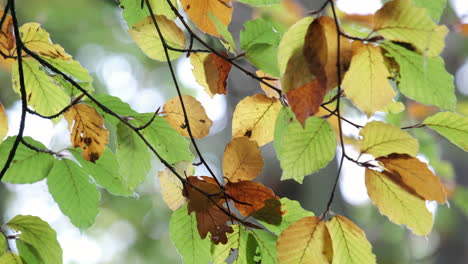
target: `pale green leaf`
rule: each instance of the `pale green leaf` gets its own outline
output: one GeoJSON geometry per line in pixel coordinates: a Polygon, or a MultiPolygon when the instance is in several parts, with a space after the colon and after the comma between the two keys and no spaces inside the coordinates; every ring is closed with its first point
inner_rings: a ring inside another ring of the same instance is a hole
{"type": "Polygon", "coordinates": [[[360,150],[361,153],[367,153],[372,155],[376,158],[386,156],[393,153],[406,154],[415,157],[418,152],[418,141],[407,133],[399,128],[389,124],[378,121],[372,121],[365,126],[360,132],[361,139],[359,140],[360,150]]]}
{"type": "Polygon", "coordinates": [[[371,264],[376,263],[376,257],[372,252],[372,247],[367,239],[363,230],[361,229],[351,221],[345,217],[340,215],[337,215],[326,223],[331,237],[334,255],[333,258],[333,263],[338,264],[352,264],[356,263],[363,264],[371,264]]]}
{"type": "Polygon", "coordinates": [[[389,56],[395,59],[399,66],[400,73],[398,81],[398,88],[404,95],[416,101],[426,104],[434,105],[446,110],[450,110],[454,108],[456,103],[456,98],[454,92],[453,76],[446,71],[443,59],[439,57],[428,58],[408,50],[396,44],[387,42],[383,45],[389,56]]]}
{"type": "Polygon", "coordinates": [[[0,257],[3,253],[4,254],[7,249],[7,243],[8,243],[6,238],[5,237],[5,236],[0,234],[0,257]]]}
{"type": "Polygon", "coordinates": [[[466,187],[458,185],[456,189],[455,190],[452,200],[456,207],[457,207],[462,210],[466,217],[468,217],[468,190],[466,187]]]}
{"type": "Polygon", "coordinates": [[[235,232],[228,234],[228,242],[225,244],[220,243],[214,246],[214,250],[212,254],[213,256],[213,264],[224,264],[226,260],[230,255],[232,251],[236,250],[236,255],[234,261],[229,263],[238,264],[244,264],[251,263],[252,260],[249,262],[247,258],[247,243],[248,235],[247,231],[244,226],[238,225],[231,225],[231,226],[235,232]]]}
{"type": "Polygon", "coordinates": [[[256,20],[247,21],[244,25],[244,30],[240,30],[240,41],[241,49],[247,50],[256,44],[268,44],[274,46],[278,46],[280,39],[280,32],[275,31],[271,23],[262,19],[254,19],[256,20]]]}
{"type": "MultiPolygon", "coordinates": [[[[20,184],[33,183],[43,179],[47,176],[53,165],[54,159],[52,155],[35,151],[28,148],[20,142],[14,158],[2,181],[4,182],[20,184]]],[[[0,163],[2,167],[5,163],[16,138],[17,137],[9,137],[0,144],[0,163]]],[[[46,147],[41,143],[29,137],[24,137],[24,140],[28,143],[40,149],[46,149],[46,147]]]]}
{"type": "Polygon", "coordinates": [[[69,217],[72,223],[79,228],[85,228],[89,227],[93,224],[98,213],[98,205],[100,197],[100,194],[83,168],[73,161],[65,159],[55,161],[54,166],[48,175],[47,180],[49,191],[59,206],[62,212],[69,217]]]}
{"type": "Polygon", "coordinates": [[[172,241],[173,241],[177,249],[182,256],[185,264],[200,264],[209,263],[211,259],[211,255],[210,248],[211,244],[209,240],[207,239],[202,240],[198,232],[195,214],[188,214],[187,205],[185,205],[174,212],[170,220],[170,227],[169,229],[172,241]]]}
{"type": "Polygon", "coordinates": [[[447,0],[413,0],[414,4],[418,7],[426,8],[427,9],[429,14],[432,18],[434,21],[439,22],[440,19],[443,13],[447,3],[447,0]]]}
{"type": "Polygon", "coordinates": [[[264,264],[276,264],[277,262],[277,256],[276,245],[278,237],[275,235],[263,230],[252,229],[249,234],[252,234],[256,241],[258,245],[259,251],[260,249],[261,263],[264,264]]]}
{"type": "Polygon", "coordinates": [[[0,264],[22,264],[24,263],[20,257],[14,253],[12,252],[8,252],[1,256],[0,257],[0,264]]]}
{"type": "Polygon", "coordinates": [[[284,134],[280,149],[281,149],[280,161],[283,172],[281,180],[289,179],[293,179],[302,184],[304,177],[319,170],[327,165],[333,158],[335,154],[336,142],[335,135],[333,129],[326,119],[313,116],[308,118],[304,129],[298,121],[290,124],[284,134]]]}
{"type": "MultiPolygon", "coordinates": [[[[57,83],[44,67],[38,62],[32,59],[24,59],[23,62],[24,80],[28,105],[34,107],[34,110],[43,115],[52,115],[57,113],[67,106],[70,102],[70,97],[63,88],[60,83],[57,83]]],[[[15,61],[12,67],[12,72],[13,88],[16,93],[20,94],[20,85],[18,69],[18,63],[15,61]]]]}
{"type": "MultiPolygon", "coordinates": [[[[131,117],[139,114],[131,108],[127,103],[123,102],[120,98],[116,97],[106,94],[98,94],[93,97],[100,102],[105,106],[120,116],[125,117],[131,117]]],[[[99,114],[104,117],[105,120],[115,126],[120,122],[117,118],[106,113],[91,101],[87,98],[87,103],[98,111],[99,114]]]]}
{"type": "Polygon", "coordinates": [[[291,109],[287,107],[283,107],[280,111],[277,118],[275,125],[274,136],[274,147],[277,155],[277,159],[280,160],[281,154],[281,145],[283,138],[284,134],[286,131],[289,124],[293,122],[295,118],[294,114],[291,109]]]}
{"type": "Polygon", "coordinates": [[[22,233],[18,235],[18,239],[30,245],[38,254],[43,261],[48,264],[62,264],[62,250],[57,240],[57,236],[55,230],[50,227],[48,223],[35,216],[25,215],[17,215],[7,223],[8,227],[22,233]]]}
{"type": "Polygon", "coordinates": [[[44,264],[44,262],[39,253],[32,245],[23,241],[19,239],[17,240],[16,241],[16,245],[19,253],[24,262],[28,264],[44,264]]]}
{"type": "Polygon", "coordinates": [[[259,69],[272,76],[276,77],[280,76],[279,71],[277,65],[276,58],[271,54],[276,54],[278,51],[278,46],[266,44],[254,44],[246,52],[245,56],[249,61],[251,63],[259,69]]]}
{"type": "Polygon", "coordinates": [[[221,36],[220,40],[223,45],[229,52],[234,53],[237,49],[236,44],[231,33],[228,29],[227,25],[221,22],[221,20],[215,15],[211,12],[209,12],[208,16],[215,26],[217,31],[220,35],[221,36]]]}
{"type": "Polygon", "coordinates": [[[468,151],[468,117],[461,116],[455,113],[447,112],[441,112],[429,117],[422,123],[429,127],[448,139],[454,144],[466,151],[468,151]]]}
{"type": "Polygon", "coordinates": [[[240,2],[254,6],[259,6],[268,5],[279,4],[280,2],[280,0],[239,0],[240,2]]]}
{"type": "MultiPolygon", "coordinates": [[[[120,6],[123,10],[122,15],[129,27],[151,15],[150,14],[145,0],[143,9],[141,5],[141,1],[133,0],[120,0],[120,6]]],[[[150,5],[154,14],[159,15],[163,15],[170,19],[174,19],[177,17],[172,10],[166,0],[149,0],[150,5]]],[[[171,3],[175,6],[177,6],[176,0],[171,0],[171,3]]]]}

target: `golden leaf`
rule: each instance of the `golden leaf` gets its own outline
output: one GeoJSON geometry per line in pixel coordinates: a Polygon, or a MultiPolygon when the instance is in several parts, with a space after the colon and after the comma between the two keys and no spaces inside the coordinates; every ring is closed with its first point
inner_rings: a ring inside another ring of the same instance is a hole
{"type": "MultiPolygon", "coordinates": [[[[227,94],[227,78],[232,66],[231,64],[220,57],[214,54],[202,53],[191,53],[190,60],[193,67],[194,67],[192,71],[195,78],[200,85],[204,87],[207,94],[212,97],[216,94],[227,94]]],[[[223,55],[227,55],[224,52],[223,55]]]]}
{"type": "MultiPolygon", "coordinates": [[[[176,210],[185,203],[185,198],[183,195],[183,185],[181,181],[167,168],[164,170],[158,172],[160,187],[161,185],[161,193],[164,201],[170,209],[174,211],[176,210]]],[[[174,165],[175,170],[182,176],[185,177],[185,175],[190,176],[194,174],[194,169],[191,162],[179,162],[174,165]]]]}
{"type": "Polygon", "coordinates": [[[181,0],[181,4],[191,20],[202,31],[217,37],[220,37],[220,35],[216,28],[215,24],[213,22],[209,17],[210,12],[219,19],[220,22],[225,25],[228,26],[230,23],[233,10],[230,0],[181,0]]]}
{"type": "Polygon", "coordinates": [[[264,165],[264,162],[258,145],[255,141],[251,141],[246,137],[233,138],[230,143],[226,146],[223,157],[223,162],[222,164],[224,176],[231,182],[243,181],[248,180],[252,180],[257,177],[262,170],[264,165]]]}
{"type": "Polygon", "coordinates": [[[61,46],[57,44],[53,44],[50,39],[49,33],[44,30],[39,23],[28,23],[21,26],[20,31],[22,40],[24,44],[27,48],[40,54],[52,58],[59,58],[65,60],[70,60],[72,57],[68,54],[65,51],[61,46]]]}
{"type": "MultiPolygon", "coordinates": [[[[279,89],[281,89],[281,84],[279,80],[265,73],[261,70],[257,70],[256,73],[257,76],[261,78],[265,78],[263,80],[267,83],[279,89]]],[[[270,87],[263,83],[260,83],[261,88],[269,98],[275,98],[279,99],[279,95],[278,92],[277,92],[270,87]]]]}
{"type": "Polygon", "coordinates": [[[0,103],[0,142],[4,139],[8,132],[8,121],[5,110],[4,106],[0,103]]]}

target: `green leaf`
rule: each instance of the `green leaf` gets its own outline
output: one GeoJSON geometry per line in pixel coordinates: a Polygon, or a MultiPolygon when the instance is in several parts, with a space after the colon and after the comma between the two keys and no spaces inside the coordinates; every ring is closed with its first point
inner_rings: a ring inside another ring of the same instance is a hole
{"type": "Polygon", "coordinates": [[[282,221],[280,225],[275,225],[269,224],[263,221],[258,221],[263,225],[270,231],[277,235],[280,235],[282,231],[286,229],[291,224],[307,216],[313,216],[315,214],[302,208],[299,202],[294,200],[289,199],[284,197],[280,199],[281,205],[281,210],[283,213],[282,217],[282,221]]]}
{"type": "Polygon", "coordinates": [[[39,253],[32,245],[23,241],[18,239],[17,241],[16,239],[16,245],[19,253],[24,262],[28,264],[44,264],[44,262],[39,253]]]}
{"type": "Polygon", "coordinates": [[[459,184],[455,190],[452,200],[454,202],[455,206],[462,210],[466,217],[468,217],[468,189],[465,187],[460,185],[459,184]]]}
{"type": "Polygon", "coordinates": [[[277,155],[277,159],[280,160],[281,154],[281,145],[283,138],[284,134],[286,131],[289,124],[296,120],[294,114],[291,109],[287,107],[283,107],[280,111],[277,118],[275,125],[274,136],[274,147],[277,155]]]}
{"type": "MultiPolygon", "coordinates": [[[[105,106],[113,111],[117,114],[124,117],[129,116],[131,117],[140,114],[133,110],[130,105],[122,101],[120,98],[106,94],[98,94],[93,97],[100,102],[105,106]]],[[[93,102],[87,98],[86,102],[98,111],[99,114],[104,117],[105,120],[114,126],[116,126],[120,122],[117,118],[106,113],[101,109],[93,102]]]]}
{"type": "Polygon", "coordinates": [[[7,250],[7,242],[8,244],[6,237],[2,234],[0,234],[0,256],[6,252],[7,250]]]}
{"type": "Polygon", "coordinates": [[[225,244],[220,243],[220,244],[214,246],[214,250],[212,254],[213,256],[213,264],[224,264],[226,260],[230,255],[232,251],[236,250],[236,257],[234,261],[229,263],[238,264],[242,264],[251,263],[253,260],[249,262],[247,258],[247,243],[248,235],[247,231],[244,226],[236,225],[231,225],[234,231],[233,233],[228,234],[228,242],[225,244]]]}
{"type": "MultiPolygon", "coordinates": [[[[2,181],[4,182],[20,184],[33,183],[42,180],[47,176],[53,165],[54,159],[50,154],[37,152],[28,148],[21,143],[20,142],[14,158],[2,181]]],[[[2,167],[5,163],[16,137],[8,137],[5,141],[0,144],[0,163],[2,167]]],[[[24,137],[24,140],[28,143],[40,149],[46,149],[46,147],[41,143],[29,137],[24,137]]]]}
{"type": "Polygon", "coordinates": [[[264,264],[276,264],[277,262],[277,256],[276,245],[278,237],[264,230],[260,230],[254,229],[250,232],[256,240],[260,251],[261,259],[261,263],[264,264]]]}
{"type": "MultiPolygon", "coordinates": [[[[51,75],[48,74],[49,70],[46,70],[38,61],[31,59],[24,59],[23,63],[24,79],[26,90],[28,105],[32,106],[39,113],[43,115],[52,115],[57,113],[67,106],[70,102],[70,97],[64,90],[60,83],[56,82],[51,75]]],[[[16,60],[12,67],[12,72],[13,88],[16,93],[20,94],[20,86],[18,68],[18,64],[16,60]]]]}
{"type": "Polygon", "coordinates": [[[145,180],[147,174],[151,167],[151,156],[148,150],[148,148],[142,140],[136,133],[124,124],[120,122],[117,127],[117,148],[116,152],[120,167],[120,172],[126,185],[131,190],[133,190],[145,180]]]}
{"type": "Polygon", "coordinates": [[[439,22],[447,3],[447,0],[413,0],[414,4],[418,7],[426,8],[434,21],[439,22]]]}
{"type": "MultiPolygon", "coordinates": [[[[120,0],[120,6],[123,10],[122,15],[126,21],[129,27],[133,26],[133,25],[147,17],[151,15],[150,14],[145,2],[143,9],[141,7],[141,1],[133,0],[120,0]]],[[[166,0],[149,0],[151,6],[154,14],[159,15],[163,15],[170,19],[175,19],[176,16],[170,7],[166,0]]],[[[171,0],[172,4],[177,7],[177,4],[176,0],[171,0]]]]}
{"type": "MultiPolygon", "coordinates": [[[[193,157],[189,149],[189,142],[175,130],[170,125],[163,117],[157,116],[149,126],[141,131],[141,132],[162,158],[172,164],[179,161],[192,161],[193,157]]],[[[144,114],[139,114],[133,117],[136,119],[131,122],[135,125],[140,126],[146,124],[152,117],[154,113],[148,113],[144,114]]]]}
{"type": "Polygon", "coordinates": [[[170,232],[171,238],[180,254],[182,255],[185,264],[209,263],[211,260],[210,246],[212,245],[208,239],[202,240],[198,232],[195,214],[188,214],[187,205],[184,205],[174,212],[170,220],[170,232]]]}
{"type": "Polygon", "coordinates": [[[102,155],[95,163],[88,161],[83,158],[79,149],[74,149],[71,151],[73,155],[79,162],[84,169],[91,175],[98,185],[102,186],[106,189],[111,193],[115,195],[129,196],[133,194],[133,190],[125,183],[123,178],[119,172],[119,163],[116,156],[111,150],[107,148],[102,155]]]}
{"type": "Polygon", "coordinates": [[[229,52],[234,53],[237,49],[235,42],[232,35],[228,29],[227,25],[226,25],[215,15],[210,11],[209,12],[208,16],[211,21],[212,21],[221,37],[220,40],[223,45],[229,52]]]}
{"type": "Polygon", "coordinates": [[[324,119],[313,116],[306,120],[305,128],[303,128],[299,122],[295,121],[289,125],[283,137],[280,147],[281,151],[280,161],[283,172],[281,180],[289,179],[293,179],[301,183],[306,175],[313,173],[326,166],[333,158],[335,154],[336,143],[334,131],[330,124],[324,119]]]}
{"type": "Polygon", "coordinates": [[[18,235],[18,239],[30,245],[38,254],[43,261],[48,264],[62,264],[62,250],[57,240],[57,236],[55,230],[50,227],[48,223],[35,216],[25,215],[17,215],[7,223],[8,227],[22,233],[18,235]]]}
{"type": "Polygon", "coordinates": [[[466,151],[468,151],[468,118],[455,113],[447,112],[441,112],[429,117],[422,122],[429,127],[448,139],[454,144],[466,151]]]}
{"type": "Polygon", "coordinates": [[[254,19],[256,20],[247,21],[244,25],[244,30],[240,31],[240,41],[241,49],[247,50],[256,44],[268,44],[274,46],[278,46],[280,39],[280,33],[275,31],[271,23],[262,19],[254,19]]]}
{"type": "Polygon", "coordinates": [[[418,141],[407,133],[399,128],[389,124],[378,121],[372,121],[365,126],[360,132],[361,139],[359,140],[360,150],[361,153],[367,153],[372,155],[376,158],[386,156],[393,153],[406,154],[415,157],[418,152],[418,141]]]}
{"type": "Polygon", "coordinates": [[[386,42],[382,45],[388,53],[386,54],[395,59],[399,65],[400,71],[399,82],[398,86],[400,91],[406,96],[416,101],[426,104],[434,105],[447,110],[455,109],[456,99],[454,92],[453,76],[446,71],[443,59],[439,57],[428,58],[408,50],[396,44],[390,42],[386,42]]]}
{"type": "Polygon", "coordinates": [[[100,193],[96,188],[95,184],[91,183],[90,179],[84,170],[73,161],[65,159],[55,161],[54,165],[48,176],[47,181],[49,191],[59,206],[62,212],[69,217],[72,223],[79,228],[85,228],[89,227],[93,224],[98,213],[98,205],[100,197],[100,193]]]}
{"type": "Polygon", "coordinates": [[[276,54],[278,51],[278,46],[271,45],[267,44],[255,44],[248,49],[245,56],[247,60],[259,69],[264,71],[265,73],[269,74],[274,77],[279,77],[279,72],[277,64],[276,59],[272,54],[276,54]]]}
{"type": "Polygon", "coordinates": [[[22,264],[23,262],[22,260],[19,256],[12,252],[8,252],[0,257],[0,264],[22,264]]]}
{"type": "Polygon", "coordinates": [[[240,2],[254,6],[259,6],[268,5],[279,4],[280,2],[280,0],[239,0],[239,2],[240,2]]]}

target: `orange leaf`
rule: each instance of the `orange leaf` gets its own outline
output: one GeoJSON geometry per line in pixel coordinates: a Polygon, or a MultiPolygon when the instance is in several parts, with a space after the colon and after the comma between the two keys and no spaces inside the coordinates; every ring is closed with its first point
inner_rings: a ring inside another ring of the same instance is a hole
{"type": "Polygon", "coordinates": [[[326,90],[322,87],[317,79],[301,87],[293,90],[287,91],[286,95],[288,102],[298,121],[304,126],[307,118],[316,114],[320,109],[320,105],[323,101],[326,94],[326,90]]]}
{"type": "MultiPolygon", "coordinates": [[[[13,23],[11,15],[7,15],[1,29],[0,36],[0,51],[1,51],[6,54],[12,54],[12,51],[15,46],[15,38],[13,34],[13,23]]],[[[15,60],[16,59],[8,58],[6,59],[1,56],[0,57],[0,66],[6,70],[11,72],[11,66],[15,60]]],[[[0,17],[3,16],[4,12],[3,10],[0,10],[0,17]]]]}
{"type": "MultiPolygon", "coordinates": [[[[273,191],[262,184],[258,182],[248,181],[240,181],[238,182],[228,182],[226,185],[226,193],[239,202],[248,203],[250,205],[238,203],[238,202],[234,201],[234,204],[241,214],[246,217],[251,215],[255,212],[266,206],[265,201],[271,199],[279,199],[275,196],[273,191]]],[[[279,203],[279,209],[281,206],[279,203]]]]}
{"type": "MultiPolygon", "coordinates": [[[[337,34],[336,25],[333,19],[326,16],[322,16],[311,23],[306,34],[304,46],[304,55],[309,67],[310,72],[317,77],[320,82],[329,90],[337,86],[337,69],[336,65],[337,61],[337,34]]],[[[352,54],[350,42],[344,37],[340,37],[340,53],[341,73],[342,77],[349,67],[352,54]]]]}
{"type": "Polygon", "coordinates": [[[83,150],[82,155],[84,159],[94,162],[102,155],[108,143],[109,133],[104,126],[104,120],[97,112],[94,108],[84,104],[78,104],[68,109],[64,116],[68,123],[68,129],[72,132],[70,137],[73,147],[78,147],[83,150]]]}
{"type": "Polygon", "coordinates": [[[410,192],[426,200],[434,200],[440,203],[446,203],[447,200],[443,185],[441,183],[439,178],[430,171],[426,163],[419,161],[418,159],[405,154],[391,154],[390,156],[378,158],[379,161],[383,163],[385,169],[392,180],[403,187],[410,192]]]}
{"type": "Polygon", "coordinates": [[[359,24],[366,27],[373,28],[374,24],[374,14],[363,15],[355,14],[344,14],[342,18],[341,17],[341,21],[346,22],[350,22],[359,24]]]}
{"type": "Polygon", "coordinates": [[[8,121],[5,110],[4,106],[0,103],[0,143],[7,134],[8,132],[8,121]]]}
{"type": "Polygon", "coordinates": [[[191,176],[187,179],[189,183],[184,184],[184,194],[188,200],[188,212],[190,213],[194,211],[197,212],[203,212],[207,211],[210,207],[214,206],[214,202],[218,202],[222,198],[220,186],[216,185],[210,177],[202,176],[202,180],[195,176],[191,176]],[[218,193],[220,195],[214,195],[218,193]],[[210,196],[211,200],[208,198],[210,196]]]}
{"type": "Polygon", "coordinates": [[[264,162],[258,144],[254,141],[250,141],[247,137],[233,138],[230,143],[226,147],[223,158],[223,169],[224,175],[229,181],[234,182],[245,180],[252,180],[257,177],[262,170],[264,165],[264,162]]]}
{"type": "Polygon", "coordinates": [[[468,37],[468,24],[466,23],[458,23],[454,25],[454,31],[458,33],[463,36],[468,37]]]}
{"type": "MultiPolygon", "coordinates": [[[[204,87],[206,91],[211,97],[217,94],[227,94],[227,78],[232,66],[231,64],[215,54],[197,53],[192,53],[190,57],[191,64],[194,66],[193,73],[198,83],[204,87]]],[[[221,54],[226,55],[226,52],[221,54]]]]}
{"type": "Polygon", "coordinates": [[[209,12],[213,13],[224,25],[228,26],[230,23],[233,10],[230,0],[181,0],[182,5],[185,11],[193,22],[197,25],[200,30],[207,33],[220,38],[220,35],[211,19],[209,19],[209,12]]]}
{"type": "MultiPolygon", "coordinates": [[[[277,79],[265,73],[261,70],[257,70],[256,73],[257,76],[261,78],[265,78],[263,80],[267,83],[277,88],[281,89],[281,82],[277,79]]],[[[269,98],[274,98],[279,99],[279,96],[278,92],[277,92],[270,87],[263,83],[260,83],[261,88],[269,98]]]]}

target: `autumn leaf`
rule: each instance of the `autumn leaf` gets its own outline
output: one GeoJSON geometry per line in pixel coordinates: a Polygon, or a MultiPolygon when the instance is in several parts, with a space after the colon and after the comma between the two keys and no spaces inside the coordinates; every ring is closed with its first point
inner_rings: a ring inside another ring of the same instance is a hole
{"type": "MultiPolygon", "coordinates": [[[[190,57],[190,61],[193,66],[194,67],[192,71],[198,83],[205,88],[205,92],[212,97],[216,94],[227,94],[227,80],[230,70],[232,66],[231,64],[215,54],[201,53],[191,53],[190,57]]],[[[223,55],[227,55],[224,52],[223,55]]]]}
{"type": "Polygon", "coordinates": [[[462,149],[468,152],[468,140],[467,142],[468,134],[468,117],[461,116],[455,113],[447,112],[441,112],[429,117],[424,120],[423,124],[436,131],[440,134],[448,139],[453,143],[462,149]]]}
{"type": "Polygon", "coordinates": [[[387,157],[383,157],[376,159],[383,164],[388,176],[396,183],[403,187],[408,191],[426,200],[433,200],[439,203],[446,203],[447,201],[446,195],[442,184],[439,178],[430,171],[427,164],[415,158],[405,154],[393,154],[387,157]]]}
{"type": "Polygon", "coordinates": [[[309,216],[310,217],[305,217],[293,223],[286,229],[282,232],[277,242],[278,264],[315,264],[330,263],[332,262],[333,254],[332,242],[326,225],[319,217],[309,216]]]}
{"type": "Polygon", "coordinates": [[[8,132],[8,121],[4,106],[0,103],[0,143],[4,139],[8,132]]]}
{"type": "Polygon", "coordinates": [[[46,56],[52,58],[59,58],[65,60],[70,60],[72,57],[68,54],[65,51],[61,46],[57,44],[53,44],[50,39],[49,33],[44,30],[39,23],[28,23],[21,26],[20,31],[22,41],[27,48],[41,55],[46,56]]]}
{"type": "Polygon", "coordinates": [[[343,80],[343,88],[347,97],[370,117],[377,111],[392,103],[392,98],[396,95],[388,80],[390,74],[385,64],[385,58],[380,47],[369,44],[363,44],[358,41],[354,41],[352,47],[352,58],[350,67],[343,80]]]}
{"type": "Polygon", "coordinates": [[[193,176],[189,176],[187,179],[188,183],[184,183],[184,189],[183,194],[188,200],[188,212],[190,213],[194,211],[197,212],[203,212],[207,211],[211,207],[215,205],[213,204],[223,198],[220,187],[216,184],[213,181],[210,177],[204,176],[200,178],[193,176]]]}
{"type": "MultiPolygon", "coordinates": [[[[197,225],[198,230],[200,235],[203,240],[208,233],[208,231],[211,235],[210,240],[215,244],[226,244],[228,241],[227,234],[234,232],[233,228],[225,223],[232,220],[230,216],[229,216],[219,208],[217,206],[213,205],[205,211],[196,213],[197,225]]],[[[223,207],[226,211],[228,210],[223,207]]]]}
{"type": "Polygon", "coordinates": [[[245,98],[238,103],[234,111],[232,125],[232,134],[233,138],[245,136],[257,142],[259,146],[265,145],[273,140],[274,128],[276,119],[281,107],[281,103],[277,100],[273,98],[269,98],[265,95],[261,94],[257,94],[245,98]]]}
{"type": "Polygon", "coordinates": [[[389,124],[378,121],[372,121],[365,126],[360,132],[361,139],[359,141],[360,149],[361,153],[367,153],[372,155],[376,158],[386,156],[393,153],[406,154],[412,156],[416,156],[418,152],[418,140],[399,128],[389,124]]]}
{"type": "MultiPolygon", "coordinates": [[[[281,89],[281,84],[279,80],[265,73],[261,70],[257,70],[259,71],[256,71],[256,75],[261,78],[267,83],[279,89],[281,89]]],[[[276,91],[262,82],[260,82],[260,86],[261,88],[269,98],[274,98],[279,99],[280,96],[277,91],[276,91]]]]}
{"type": "Polygon", "coordinates": [[[366,237],[365,232],[347,218],[340,215],[336,215],[329,221],[326,224],[331,237],[334,255],[333,256],[333,263],[340,264],[354,264],[352,263],[369,264],[376,263],[376,257],[372,252],[372,247],[366,237]]]}
{"type": "Polygon", "coordinates": [[[64,116],[68,123],[68,129],[72,132],[70,137],[73,147],[79,147],[83,150],[82,155],[85,160],[95,162],[102,154],[106,148],[110,134],[104,126],[104,121],[94,108],[84,104],[77,104],[77,105],[70,107],[64,116]]]}
{"type": "Polygon", "coordinates": [[[445,37],[449,31],[446,26],[438,26],[431,18],[428,14],[427,9],[416,7],[412,0],[394,0],[388,2],[379,10],[375,13],[375,23],[374,30],[381,34],[387,40],[403,42],[412,44],[419,53],[429,57],[433,57],[439,55],[443,49],[445,37]]]}
{"type": "Polygon", "coordinates": [[[427,209],[425,200],[424,200],[419,197],[414,195],[390,179],[393,177],[386,172],[380,172],[369,169],[366,169],[365,180],[368,194],[373,203],[377,206],[381,213],[387,216],[392,221],[397,224],[403,224],[412,230],[414,234],[424,236],[430,233],[433,223],[433,216],[427,209]]]}
{"type": "Polygon", "coordinates": [[[233,138],[230,143],[226,146],[223,157],[223,169],[224,177],[228,179],[231,182],[243,181],[248,180],[252,180],[258,176],[263,169],[264,163],[258,144],[254,141],[251,141],[246,137],[233,138]]]}
{"type": "MultiPolygon", "coordinates": [[[[337,48],[338,44],[337,39],[337,32],[336,25],[333,19],[327,16],[323,16],[316,19],[310,24],[306,34],[304,46],[304,53],[305,59],[308,64],[310,72],[318,79],[323,87],[326,87],[327,91],[337,86],[338,82],[337,77],[337,48]]],[[[348,39],[342,36],[340,39],[340,61],[341,73],[343,76],[348,69],[352,54],[351,45],[348,39]]]]}
{"type": "MultiPolygon", "coordinates": [[[[193,137],[198,138],[202,138],[208,136],[211,125],[212,127],[212,122],[207,115],[205,110],[201,104],[201,103],[191,96],[187,95],[183,95],[182,98],[188,118],[190,125],[191,130],[193,137]]],[[[165,103],[164,108],[163,107],[165,115],[164,117],[172,127],[186,137],[189,137],[187,126],[185,123],[185,119],[182,106],[178,95],[165,103]]]]}
{"type": "MultiPolygon", "coordinates": [[[[151,16],[148,16],[143,20],[135,24],[128,30],[129,34],[146,55],[152,59],[160,61],[166,61],[166,57],[164,49],[163,43],[156,29],[151,16]]],[[[184,33],[173,21],[168,19],[164,16],[155,15],[153,18],[156,20],[166,43],[173,48],[181,49],[185,49],[185,37],[184,33]]],[[[181,56],[181,52],[171,50],[167,50],[170,60],[175,59],[181,56]]]]}
{"type": "MultiPolygon", "coordinates": [[[[161,185],[161,193],[164,201],[170,209],[174,211],[181,207],[185,202],[185,198],[183,194],[183,185],[179,178],[167,168],[162,171],[158,172],[160,187],[161,185]]],[[[177,172],[182,176],[192,176],[195,172],[194,168],[190,162],[177,162],[174,167],[177,172]]]]}
{"type": "Polygon", "coordinates": [[[236,53],[237,48],[233,37],[231,33],[228,28],[228,26],[222,23],[221,20],[212,13],[211,12],[208,14],[210,19],[214,24],[218,33],[220,34],[219,40],[228,52],[232,53],[236,53]]]}
{"type": "Polygon", "coordinates": [[[319,112],[321,105],[326,94],[326,90],[321,86],[320,82],[317,79],[303,86],[287,92],[286,95],[288,102],[298,121],[304,126],[307,118],[314,115],[319,112]]]}
{"type": "Polygon", "coordinates": [[[224,245],[220,244],[214,246],[213,254],[213,264],[224,264],[227,259],[230,255],[236,255],[233,264],[249,263],[247,260],[247,246],[248,232],[244,226],[238,225],[231,225],[234,231],[227,236],[229,242],[224,245]]]}
{"type": "MultiPolygon", "coordinates": [[[[15,46],[15,38],[13,32],[13,21],[11,15],[7,14],[4,22],[2,25],[0,36],[0,51],[4,53],[5,54],[11,54],[14,52],[12,52],[15,46]]],[[[11,67],[15,59],[11,58],[5,58],[2,56],[0,56],[0,66],[6,70],[11,72],[11,67]]],[[[0,10],[0,17],[3,16],[4,12],[3,10],[0,10]]]]}
{"type": "Polygon", "coordinates": [[[228,26],[230,23],[233,10],[232,5],[230,0],[181,0],[181,3],[185,11],[188,15],[191,21],[195,23],[201,31],[212,35],[218,37],[221,35],[216,28],[215,24],[213,22],[209,17],[210,12],[220,20],[224,25],[228,26]]]}

